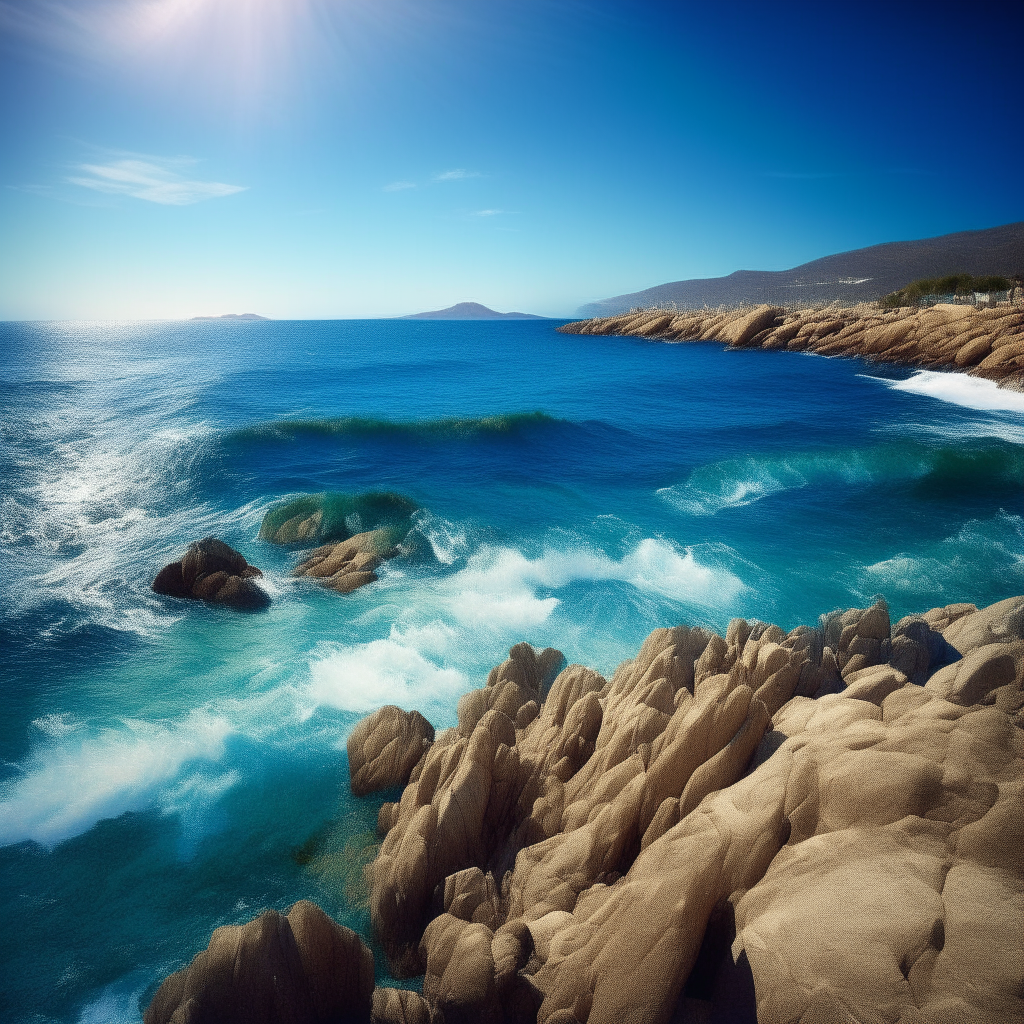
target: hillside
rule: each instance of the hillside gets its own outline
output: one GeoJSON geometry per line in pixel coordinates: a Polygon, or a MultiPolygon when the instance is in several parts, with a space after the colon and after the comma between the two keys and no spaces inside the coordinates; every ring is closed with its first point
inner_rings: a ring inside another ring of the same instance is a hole
{"type": "Polygon", "coordinates": [[[500,313],[476,302],[461,302],[445,309],[418,313],[405,316],[400,319],[472,320],[500,320],[546,319],[536,315],[519,312],[500,313]]]}
{"type": "Polygon", "coordinates": [[[1015,275],[1024,272],[1024,221],[993,228],[957,233],[926,239],[886,243],[824,257],[785,271],[738,271],[725,277],[679,281],[582,305],[576,315],[588,318],[614,315],[635,307],[666,306],[673,304],[679,308],[734,306],[745,303],[767,303],[784,305],[829,303],[837,300],[845,304],[876,300],[920,278],[939,277],[954,273],[1015,275]]]}

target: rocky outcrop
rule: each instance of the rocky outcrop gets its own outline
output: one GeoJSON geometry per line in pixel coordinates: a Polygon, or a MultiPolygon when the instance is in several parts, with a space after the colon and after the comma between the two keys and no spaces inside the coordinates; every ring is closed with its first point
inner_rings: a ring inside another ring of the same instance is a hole
{"type": "Polygon", "coordinates": [[[960,370],[1016,388],[1024,388],[1024,313],[1019,306],[980,308],[968,305],[940,304],[922,309],[908,307],[884,311],[871,303],[850,307],[831,306],[801,310],[770,306],[671,312],[657,309],[639,310],[627,314],[567,324],[557,329],[565,333],[637,336],[665,341],[723,341],[733,347],[810,351],[824,356],[860,356],[879,362],[905,364],[923,368],[960,370]]]}
{"type": "MultiPolygon", "coordinates": [[[[271,909],[243,926],[226,926],[215,929],[207,949],[197,955],[188,967],[165,979],[144,1014],[144,1024],[338,1024],[369,1024],[374,1003],[374,967],[372,954],[356,933],[333,922],[315,904],[300,900],[284,917],[271,909]]],[[[401,1017],[384,1017],[380,1019],[401,1021],[401,1017]]]]}
{"type": "Polygon", "coordinates": [[[386,560],[398,554],[392,531],[380,529],[358,534],[343,541],[322,546],[309,553],[293,571],[293,575],[315,579],[323,586],[341,593],[348,593],[378,579],[375,570],[386,560]]]}
{"type": "Polygon", "coordinates": [[[541,664],[558,656],[519,645],[483,687],[460,700],[458,727],[440,734],[414,772],[400,800],[380,812],[384,843],[370,873],[372,922],[395,973],[424,973],[423,997],[450,1021],[603,1023],[705,1018],[744,991],[757,1021],[1022,1019],[1018,924],[1024,908],[1024,722],[1024,597],[982,610],[955,604],[891,624],[885,603],[824,616],[818,627],[791,630],[734,619],[724,638],[702,629],[657,630],[610,681],[576,664],[564,668],[545,693],[541,664]]]}
{"type": "Polygon", "coordinates": [[[408,712],[389,704],[357,723],[347,742],[351,790],[356,797],[406,784],[413,770],[425,755],[434,739],[434,727],[417,711],[408,712]]]}
{"type": "Polygon", "coordinates": [[[182,559],[165,566],[156,576],[151,588],[157,593],[180,598],[197,599],[225,605],[240,610],[256,610],[268,607],[270,596],[252,580],[263,575],[260,569],[248,564],[244,556],[223,542],[211,536],[191,544],[182,559]]]}
{"type": "Polygon", "coordinates": [[[359,940],[307,904],[214,933],[209,949],[162,985],[145,1016],[146,1024],[213,1020],[320,1021],[347,1011],[380,1024],[603,1024],[725,1020],[776,1024],[871,1021],[889,1024],[1024,1021],[1020,927],[1024,912],[1024,596],[984,608],[953,604],[891,623],[886,603],[824,615],[817,626],[784,631],[777,626],[734,619],[723,637],[703,628],[658,629],[610,678],[523,643],[458,705],[458,724],[430,742],[415,716],[386,707],[354,731],[354,774],[401,771],[419,754],[400,800],[380,808],[382,844],[369,872],[372,925],[395,975],[423,974],[422,994],[378,988],[370,999],[373,965],[359,940]]]}

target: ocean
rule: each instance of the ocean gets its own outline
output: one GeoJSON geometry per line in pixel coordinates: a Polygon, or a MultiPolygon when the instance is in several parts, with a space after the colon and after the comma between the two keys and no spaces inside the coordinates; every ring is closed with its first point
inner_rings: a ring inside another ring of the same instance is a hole
{"type": "MultiPolygon", "coordinates": [[[[160,980],[206,946],[212,929],[307,897],[370,940],[363,867],[374,854],[376,813],[388,793],[357,799],[349,794],[345,739],[358,719],[386,702],[422,711],[437,729],[454,724],[456,701],[523,639],[609,674],[654,628],[683,622],[723,630],[734,615],[778,623],[785,629],[884,595],[894,618],[951,602],[989,603],[1024,592],[1024,397],[966,376],[883,367],[857,360],[557,333],[555,321],[381,321],[0,323],[0,646],[0,964],[0,1018],[8,1022],[137,1021],[160,980]],[[394,491],[412,500],[420,554],[384,564],[378,582],[345,596],[289,575],[298,553],[257,539],[265,512],[303,493],[394,491]],[[264,571],[271,607],[253,615],[154,595],[149,587],[158,569],[208,534],[224,539],[264,571]]],[[[378,979],[391,983],[378,951],[378,979]]]]}

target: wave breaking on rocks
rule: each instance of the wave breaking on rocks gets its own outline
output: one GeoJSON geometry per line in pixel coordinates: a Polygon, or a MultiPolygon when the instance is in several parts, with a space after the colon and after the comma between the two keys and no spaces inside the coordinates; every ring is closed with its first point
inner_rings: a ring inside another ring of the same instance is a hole
{"type": "MultiPolygon", "coordinates": [[[[817,626],[792,629],[735,619],[723,637],[703,628],[658,629],[610,678],[520,643],[480,688],[459,700],[457,726],[436,735],[418,714],[387,707],[364,720],[349,740],[354,792],[406,783],[399,801],[382,805],[377,825],[383,844],[368,870],[373,930],[395,976],[424,975],[421,995],[380,987],[367,999],[363,945],[319,922],[325,951],[287,953],[297,963],[322,966],[290,970],[294,1006],[340,1005],[330,985],[354,986],[349,1020],[574,1024],[680,1021],[1004,1021],[1024,1015],[1020,929],[1024,908],[1024,596],[981,609],[955,604],[890,623],[886,603],[825,615],[817,626]]],[[[159,990],[145,1019],[205,1021],[202,977],[219,986],[253,985],[246,957],[271,964],[284,926],[262,919],[222,937],[159,990]],[[213,968],[214,950],[230,945],[235,981],[213,968]]]]}

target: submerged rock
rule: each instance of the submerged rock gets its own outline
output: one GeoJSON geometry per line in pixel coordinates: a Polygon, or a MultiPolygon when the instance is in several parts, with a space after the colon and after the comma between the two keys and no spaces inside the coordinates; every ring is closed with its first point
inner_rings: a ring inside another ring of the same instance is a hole
{"type": "Polygon", "coordinates": [[[402,536],[411,529],[411,517],[417,508],[415,503],[401,495],[390,492],[370,492],[356,495],[334,492],[301,496],[274,507],[265,514],[259,533],[260,539],[283,545],[335,542],[349,539],[354,535],[389,526],[402,536]]]}
{"type": "Polygon", "coordinates": [[[348,593],[378,579],[375,570],[386,560],[399,554],[394,529],[382,528],[356,535],[338,543],[325,545],[312,551],[293,571],[294,576],[314,578],[323,586],[341,593],[348,593]]]}
{"type": "Polygon", "coordinates": [[[159,988],[144,1015],[144,1024],[350,1024],[370,1024],[374,985],[373,955],[356,933],[333,922],[316,904],[299,900],[284,917],[271,909],[245,925],[217,927],[206,950],[198,954],[187,968],[169,976],[159,988]]]}
{"type": "Polygon", "coordinates": [[[157,575],[152,585],[153,591],[163,595],[218,603],[241,610],[258,610],[270,605],[270,596],[252,580],[263,575],[261,570],[248,564],[245,557],[225,543],[213,537],[208,537],[190,545],[182,559],[165,566],[157,575]]]}

